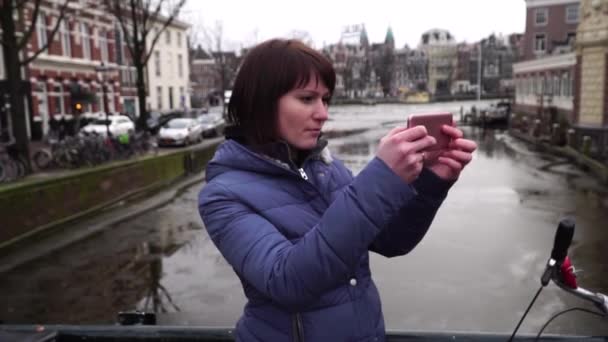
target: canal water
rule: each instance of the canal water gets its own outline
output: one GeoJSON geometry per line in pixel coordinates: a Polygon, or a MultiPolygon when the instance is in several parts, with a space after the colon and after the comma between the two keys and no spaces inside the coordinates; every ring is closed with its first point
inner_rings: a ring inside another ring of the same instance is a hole
{"type": "MultiPolygon", "coordinates": [[[[511,332],[540,284],[540,276],[551,250],[555,229],[561,217],[576,216],[577,227],[571,252],[581,286],[608,294],[608,192],[592,178],[563,159],[538,153],[502,131],[463,127],[466,136],[477,141],[480,147],[471,163],[451,191],[424,240],[412,253],[403,257],[388,259],[372,254],[372,272],[381,294],[387,329],[403,330],[511,332]]],[[[118,311],[138,309],[158,312],[160,324],[183,325],[232,326],[240,315],[245,299],[237,278],[210,241],[197,213],[197,194],[204,184],[200,182],[184,190],[168,204],[106,229],[100,233],[0,275],[0,322],[19,323],[112,324],[118,311]]],[[[355,131],[360,133],[330,139],[330,149],[357,174],[374,155],[379,139],[413,112],[452,111],[458,115],[461,108],[468,110],[473,103],[462,102],[414,106],[397,105],[331,107],[327,129],[334,132],[355,131]]],[[[574,306],[593,308],[551,285],[545,289],[522,327],[522,332],[535,333],[555,312],[574,306]]],[[[607,321],[580,313],[573,313],[555,320],[548,332],[571,334],[608,334],[607,321]]]]}

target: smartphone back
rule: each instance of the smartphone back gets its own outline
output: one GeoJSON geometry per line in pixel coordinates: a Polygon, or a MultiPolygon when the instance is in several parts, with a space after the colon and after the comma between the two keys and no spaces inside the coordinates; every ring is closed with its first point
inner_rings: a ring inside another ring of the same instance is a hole
{"type": "Polygon", "coordinates": [[[446,112],[441,112],[439,113],[411,114],[408,118],[408,127],[413,127],[421,125],[426,127],[429,135],[434,136],[438,143],[428,150],[430,151],[436,151],[446,149],[451,141],[450,137],[442,132],[441,127],[445,125],[453,126],[453,117],[452,113],[446,112]]]}

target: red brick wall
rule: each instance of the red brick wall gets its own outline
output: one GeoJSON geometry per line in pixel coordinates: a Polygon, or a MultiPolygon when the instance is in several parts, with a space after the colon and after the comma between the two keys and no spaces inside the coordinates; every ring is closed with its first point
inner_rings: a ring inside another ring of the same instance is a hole
{"type": "Polygon", "coordinates": [[[71,36],[72,46],[71,45],[72,53],[72,57],[77,58],[82,58],[83,56],[82,41],[82,37],[80,34],[80,23],[76,21],[72,21],[70,24],[71,32],[72,32],[71,36]],[[79,37],[79,39],[75,38],[79,37]]]}
{"type": "Polygon", "coordinates": [[[114,31],[112,30],[106,30],[106,35],[108,43],[108,56],[109,62],[116,62],[115,48],[114,31]]]}
{"type": "Polygon", "coordinates": [[[534,52],[534,42],[536,34],[544,33],[546,36],[546,44],[547,52],[553,48],[553,41],[565,41],[569,32],[575,33],[577,29],[578,24],[570,24],[566,22],[566,9],[568,6],[573,4],[556,5],[545,7],[541,7],[527,8],[526,25],[526,31],[524,35],[523,42],[524,60],[536,59],[534,52]],[[535,11],[541,8],[548,8],[548,24],[544,26],[535,26],[535,11]]]}
{"type": "MultiPolygon", "coordinates": [[[[61,45],[60,34],[60,30],[58,30],[54,36],[52,41],[50,42],[48,51],[49,55],[62,55],[63,53],[61,45]]],[[[55,21],[57,18],[54,16],[50,16],[50,15],[46,17],[47,27],[47,31],[50,35],[50,33],[54,27],[55,21]]]]}
{"type": "Polygon", "coordinates": [[[99,29],[91,29],[92,38],[91,43],[91,55],[93,60],[100,61],[101,59],[101,54],[100,45],[94,43],[95,41],[99,42],[99,29]]]}

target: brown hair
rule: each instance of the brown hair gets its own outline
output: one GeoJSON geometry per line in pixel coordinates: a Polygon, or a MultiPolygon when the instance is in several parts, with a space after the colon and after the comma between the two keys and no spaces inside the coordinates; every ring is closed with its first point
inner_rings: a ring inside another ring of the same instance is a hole
{"type": "Polygon", "coordinates": [[[323,82],[331,94],[334,90],[335,84],[335,72],[330,61],[320,53],[298,40],[271,39],[256,46],[246,55],[237,74],[228,108],[228,115],[231,123],[239,127],[244,135],[247,144],[262,144],[276,140],[276,128],[278,101],[283,95],[296,88],[305,86],[314,77],[323,82]]]}

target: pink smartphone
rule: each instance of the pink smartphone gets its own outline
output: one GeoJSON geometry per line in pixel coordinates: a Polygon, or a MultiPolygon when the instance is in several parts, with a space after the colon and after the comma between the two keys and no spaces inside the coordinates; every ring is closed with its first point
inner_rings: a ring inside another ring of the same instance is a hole
{"type": "Polygon", "coordinates": [[[426,127],[429,135],[433,136],[437,140],[437,144],[427,150],[429,151],[439,151],[447,148],[451,140],[450,137],[442,132],[441,127],[445,125],[453,126],[453,117],[452,113],[444,112],[439,113],[417,114],[411,114],[408,118],[407,128],[423,125],[426,127]]]}

